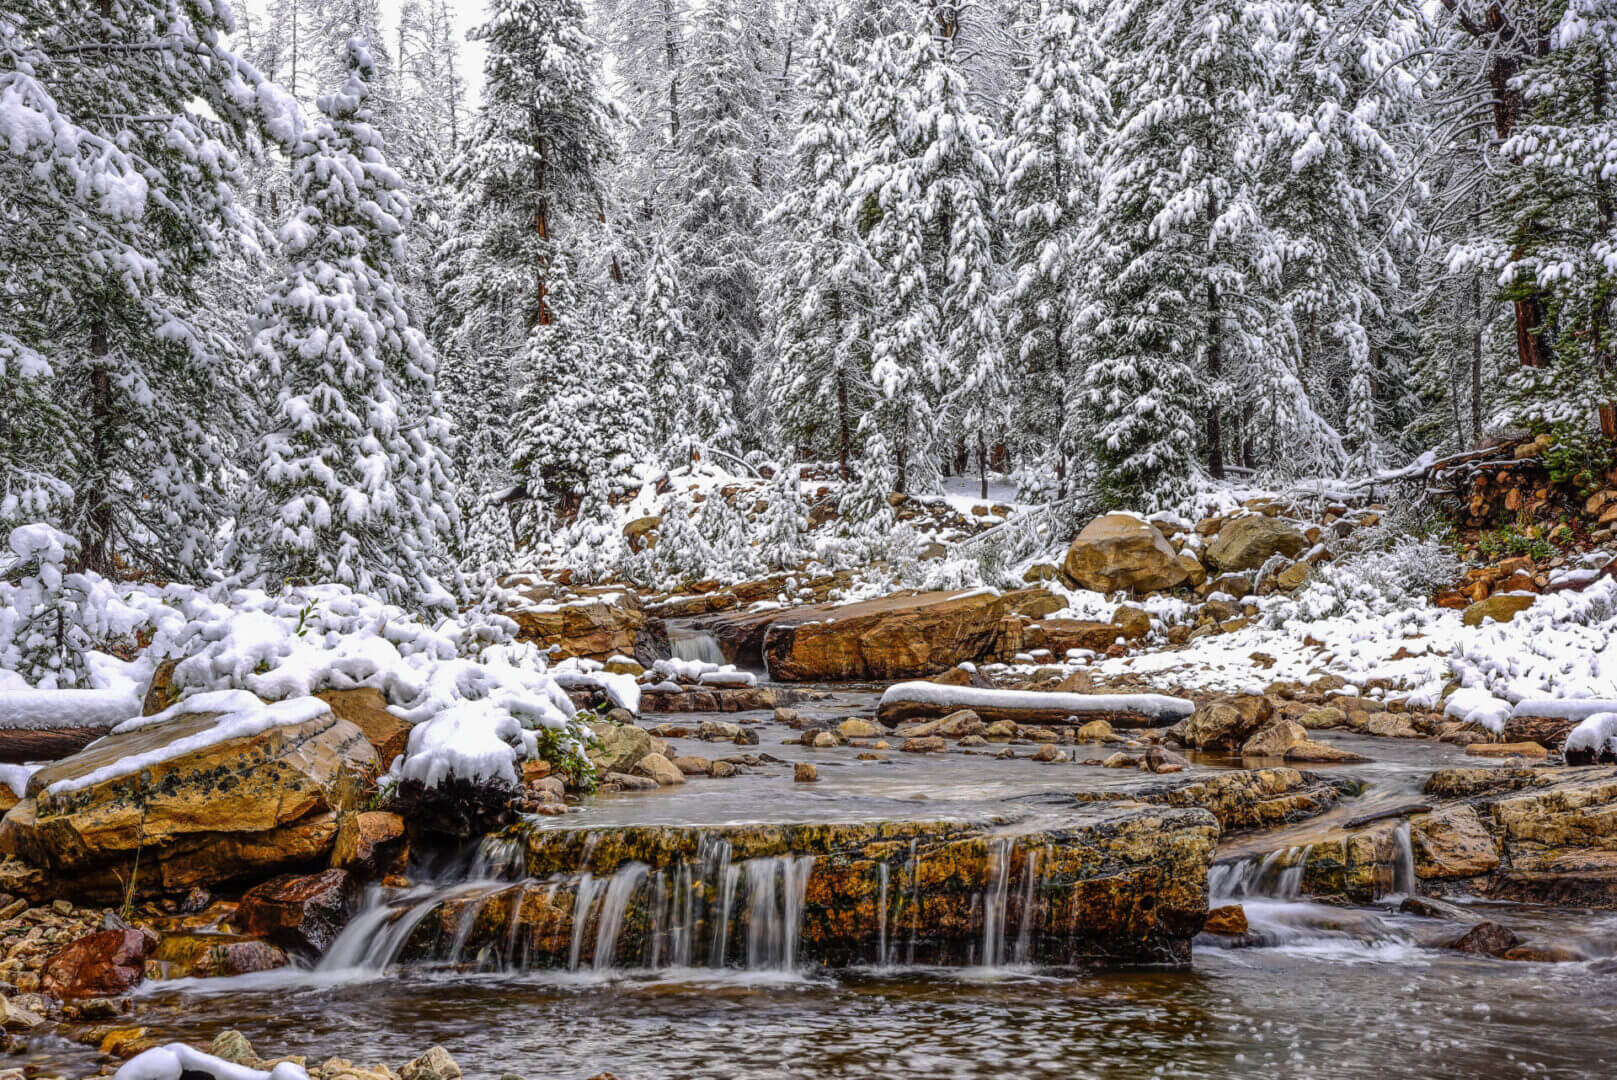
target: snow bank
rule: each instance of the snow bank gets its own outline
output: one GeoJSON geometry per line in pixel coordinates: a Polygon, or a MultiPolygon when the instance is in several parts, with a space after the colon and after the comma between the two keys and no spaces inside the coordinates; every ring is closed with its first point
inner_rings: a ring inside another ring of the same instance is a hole
{"type": "Polygon", "coordinates": [[[122,1065],[114,1075],[114,1080],[181,1080],[182,1076],[215,1080],[310,1080],[305,1068],[283,1061],[267,1072],[232,1063],[179,1043],[173,1043],[144,1051],[122,1065]]]}
{"type": "Polygon", "coordinates": [[[1595,758],[1617,756],[1617,711],[1604,711],[1591,714],[1569,732],[1563,750],[1569,755],[1584,750],[1595,758]]]}
{"type": "Polygon", "coordinates": [[[1058,710],[1076,715],[1098,712],[1128,712],[1163,720],[1182,718],[1194,712],[1195,704],[1187,699],[1157,694],[1081,694],[950,686],[928,682],[908,682],[891,685],[880,700],[883,705],[900,702],[921,703],[961,709],[976,708],[994,708],[1012,710],[1058,710]]]}
{"type": "Polygon", "coordinates": [[[42,690],[29,688],[0,690],[0,729],[87,728],[107,729],[140,712],[141,699],[132,683],[113,689],[70,689],[42,690]]]}
{"type": "Polygon", "coordinates": [[[1481,687],[1463,687],[1454,691],[1445,702],[1444,715],[1464,721],[1478,724],[1495,734],[1501,733],[1506,719],[1511,715],[1511,704],[1497,698],[1481,687]]]}

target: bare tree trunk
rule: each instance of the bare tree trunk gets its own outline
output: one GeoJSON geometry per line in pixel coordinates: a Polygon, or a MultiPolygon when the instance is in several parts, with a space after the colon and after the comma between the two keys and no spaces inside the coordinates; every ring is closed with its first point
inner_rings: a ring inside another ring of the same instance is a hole
{"type": "Polygon", "coordinates": [[[1226,476],[1223,455],[1221,421],[1217,397],[1217,382],[1221,374],[1222,359],[1220,307],[1220,299],[1215,285],[1209,283],[1207,289],[1209,345],[1207,353],[1210,381],[1212,385],[1206,424],[1209,472],[1214,479],[1222,479],[1226,476]]]}
{"type": "Polygon", "coordinates": [[[987,450],[983,433],[980,427],[977,433],[977,452],[980,481],[980,498],[988,500],[987,461],[987,450]]]}

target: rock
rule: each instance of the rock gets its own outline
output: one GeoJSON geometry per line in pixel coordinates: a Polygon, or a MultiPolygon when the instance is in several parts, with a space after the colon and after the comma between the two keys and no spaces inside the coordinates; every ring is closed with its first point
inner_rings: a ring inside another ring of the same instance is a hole
{"type": "MultiPolygon", "coordinates": [[[[632,724],[616,724],[604,720],[588,725],[596,740],[587,748],[587,752],[598,773],[616,772],[629,773],[642,758],[655,750],[654,739],[647,730],[632,724]]],[[[713,722],[704,722],[703,729],[713,722]]],[[[735,725],[724,725],[733,729],[735,725]]]]}
{"type": "Polygon", "coordinates": [[[1137,764],[1136,759],[1121,752],[1115,752],[1102,761],[1102,767],[1109,768],[1134,768],[1137,764]]]}
{"type": "Polygon", "coordinates": [[[1069,547],[1063,566],[1066,575],[1083,587],[1105,593],[1127,590],[1143,593],[1174,588],[1184,583],[1190,575],[1174,550],[1155,527],[1131,514],[1102,515],[1086,525],[1069,547]]]}
{"type": "Polygon", "coordinates": [[[331,857],[332,866],[358,874],[375,875],[394,862],[403,852],[407,844],[403,819],[398,814],[382,811],[368,811],[345,816],[338,830],[331,857]]]}
{"type": "Polygon", "coordinates": [[[1296,590],[1308,581],[1312,568],[1305,562],[1300,562],[1295,563],[1283,570],[1276,576],[1275,581],[1279,588],[1289,591],[1296,590]]]}
{"type": "Polygon", "coordinates": [[[1181,745],[1202,749],[1222,749],[1233,750],[1241,746],[1273,717],[1273,706],[1265,697],[1251,695],[1226,701],[1210,703],[1199,708],[1189,717],[1173,726],[1169,731],[1181,745]]]}
{"type": "Polygon", "coordinates": [[[627,541],[631,552],[638,552],[655,546],[656,540],[655,531],[662,525],[663,519],[661,515],[653,515],[638,518],[628,522],[623,527],[622,532],[627,541]]]}
{"type": "Polygon", "coordinates": [[[1347,714],[1340,708],[1325,706],[1305,709],[1297,718],[1297,722],[1307,730],[1338,729],[1347,725],[1347,714]]]}
{"type": "Polygon", "coordinates": [[[290,867],[324,864],[334,843],[341,800],[366,785],[379,767],[375,752],[359,729],[326,710],[301,723],[286,724],[181,753],[136,772],[68,791],[49,792],[49,784],[85,777],[131,755],[154,754],[213,727],[217,714],[186,714],[104,739],[77,754],[38,771],[30,778],[30,795],[0,821],[0,849],[46,870],[62,895],[119,902],[132,890],[134,896],[183,893],[198,885],[212,886],[239,876],[274,873],[290,867]]]}
{"type": "Polygon", "coordinates": [[[461,1080],[463,1074],[447,1051],[439,1046],[434,1046],[421,1056],[403,1066],[400,1070],[401,1080],[461,1080]]]}
{"type": "Polygon", "coordinates": [[[1535,598],[1532,594],[1500,593],[1471,604],[1462,611],[1462,624],[1469,627],[1480,626],[1486,618],[1499,623],[1511,622],[1515,616],[1533,605],[1535,598]]]}
{"type": "Polygon", "coordinates": [[[1074,671],[1064,677],[1050,691],[1054,693],[1070,693],[1087,694],[1093,692],[1094,687],[1092,677],[1085,671],[1074,671]]]}
{"type": "Polygon", "coordinates": [[[966,735],[959,739],[957,746],[962,748],[987,746],[988,742],[986,738],[980,735],[966,735]]]}
{"type": "Polygon", "coordinates": [[[1102,720],[1095,720],[1084,724],[1077,729],[1076,738],[1078,742],[1101,742],[1114,737],[1114,730],[1109,722],[1102,720]]]}
{"type": "Polygon", "coordinates": [[[1417,896],[1407,896],[1400,902],[1398,910],[1402,913],[1416,915],[1421,917],[1467,923],[1471,921],[1472,916],[1463,909],[1449,903],[1429,897],[1417,896]]]}
{"type": "Polygon", "coordinates": [[[943,752],[947,749],[945,741],[941,736],[921,736],[906,739],[900,746],[901,751],[909,753],[920,753],[943,752]]]}
{"type": "Polygon", "coordinates": [[[1495,842],[1473,807],[1466,803],[1438,809],[1430,814],[1413,816],[1410,820],[1410,835],[1417,877],[1423,880],[1449,880],[1470,878],[1493,872],[1501,862],[1495,842]]]}
{"type": "Polygon", "coordinates": [[[685,783],[685,773],[661,753],[650,753],[641,758],[633,767],[632,773],[652,778],[660,786],[677,786],[685,783]]]}
{"type": "Polygon", "coordinates": [[[1287,762],[1302,764],[1361,764],[1370,762],[1372,759],[1328,743],[1305,740],[1287,748],[1284,757],[1287,762]]]}
{"type": "Polygon", "coordinates": [[[944,718],[967,707],[990,726],[1002,720],[1022,724],[1070,724],[1075,713],[1081,711],[1086,719],[1106,719],[1115,726],[1150,727],[1165,723],[1165,717],[1182,714],[1191,707],[1188,701],[1155,695],[1118,694],[1101,703],[1092,699],[1075,704],[1071,696],[996,689],[979,689],[945,699],[925,684],[899,684],[889,687],[878,704],[877,720],[891,727],[926,718],[944,718]],[[1102,703],[1106,708],[1082,708],[1102,703]]]}
{"type": "Polygon", "coordinates": [[[644,666],[637,661],[624,657],[619,656],[607,661],[603,666],[602,670],[610,674],[625,674],[637,677],[644,675],[646,670],[644,666]]]}
{"type": "Polygon", "coordinates": [[[774,710],[773,717],[775,722],[799,729],[806,721],[802,713],[796,709],[785,707],[778,707],[774,710]]]}
{"type": "Polygon", "coordinates": [[[405,752],[412,725],[388,711],[386,697],[379,691],[369,686],[346,690],[324,690],[314,695],[327,702],[334,714],[359,728],[376,752],[378,760],[384,769],[390,766],[394,759],[405,752]]]}
{"type": "Polygon", "coordinates": [[[713,763],[707,759],[697,756],[683,755],[672,758],[672,764],[686,776],[699,775],[703,776],[710,775],[713,763]]]}
{"type": "Polygon", "coordinates": [[[875,738],[885,734],[885,729],[879,725],[867,719],[855,717],[844,720],[837,728],[837,733],[845,739],[864,738],[875,738]]]}
{"type": "Polygon", "coordinates": [[[42,987],[46,993],[62,1001],[99,997],[116,997],[126,993],[143,980],[145,961],[156,945],[155,934],[129,929],[109,929],[94,932],[75,940],[50,956],[42,971],[42,987]]]}
{"type": "Polygon", "coordinates": [[[793,776],[794,782],[804,783],[817,782],[819,778],[817,767],[813,762],[794,762],[793,776]]]}
{"type": "Polygon", "coordinates": [[[1057,596],[1044,587],[1011,591],[1004,595],[1008,613],[1023,616],[1029,619],[1038,619],[1065,608],[1067,604],[1066,598],[1057,596]]]}
{"type": "Polygon", "coordinates": [[[1141,640],[1149,634],[1151,627],[1151,616],[1141,609],[1130,605],[1123,605],[1118,608],[1114,614],[1112,621],[1120,630],[1125,638],[1132,640],[1141,640]]]}
{"type": "Polygon", "coordinates": [[[658,783],[652,778],[617,772],[607,772],[602,779],[602,785],[604,789],[622,791],[653,791],[658,789],[658,783]]]}
{"type": "Polygon", "coordinates": [[[1147,749],[1141,760],[1141,765],[1149,771],[1160,774],[1181,771],[1189,764],[1187,759],[1161,746],[1153,745],[1147,749]]]}
{"type": "Polygon", "coordinates": [[[1203,932],[1207,933],[1230,936],[1242,935],[1248,932],[1249,926],[1243,907],[1238,904],[1215,908],[1209,911],[1203,932]]]}
{"type": "Polygon", "coordinates": [[[833,748],[839,745],[841,741],[835,733],[827,732],[816,732],[809,745],[816,748],[833,748]]]}
{"type": "Polygon", "coordinates": [[[739,768],[732,763],[720,760],[712,763],[707,774],[713,778],[720,779],[732,777],[739,774],[739,768]]]}
{"type": "Polygon", "coordinates": [[[983,721],[975,711],[968,709],[962,709],[948,715],[938,722],[936,733],[948,738],[960,738],[970,735],[982,735],[986,733],[987,728],[983,721]]]}
{"type": "Polygon", "coordinates": [[[1366,729],[1369,734],[1381,737],[1402,738],[1413,738],[1419,736],[1408,717],[1400,714],[1383,712],[1370,715],[1366,722],[1366,729]]]}
{"type": "Polygon", "coordinates": [[[722,614],[702,621],[699,627],[712,633],[732,660],[765,666],[775,681],[881,681],[924,677],[942,672],[963,662],[991,658],[1000,639],[1001,622],[1009,612],[1007,597],[983,591],[907,593],[850,604],[822,604],[722,614]]]}
{"type": "Polygon", "coordinates": [[[517,622],[517,640],[534,642],[541,649],[553,649],[554,660],[583,657],[604,662],[617,655],[630,656],[647,665],[655,660],[659,651],[666,653],[666,628],[660,619],[649,619],[634,592],[618,590],[559,603],[534,595],[519,586],[517,591],[531,602],[501,612],[517,622]]]}
{"type": "Polygon", "coordinates": [[[1241,751],[1242,756],[1265,757],[1284,757],[1290,749],[1307,741],[1307,733],[1300,725],[1278,718],[1255,733],[1242,744],[1241,751]]]}
{"type": "Polygon", "coordinates": [[[1022,580],[1026,583],[1033,584],[1060,579],[1060,570],[1055,565],[1048,563],[1034,563],[1023,573],[1022,580]]]}
{"type": "Polygon", "coordinates": [[[989,724],[984,736],[991,740],[1004,740],[1013,739],[1019,736],[1021,730],[1019,725],[1009,720],[1000,720],[989,724]]]}
{"type": "Polygon", "coordinates": [[[1284,767],[1249,770],[1226,771],[1142,791],[1119,794],[1099,792],[1078,794],[1080,800],[1128,797],[1159,805],[1202,808],[1213,814],[1225,832],[1273,827],[1313,818],[1337,806],[1344,793],[1353,789],[1349,784],[1284,767]]]}
{"type": "Polygon", "coordinates": [[[237,976],[281,968],[290,963],[287,954],[278,946],[255,938],[211,932],[176,931],[165,934],[146,962],[146,977],[156,980],[237,976]]]}
{"type": "Polygon", "coordinates": [[[1042,762],[1054,762],[1066,760],[1065,753],[1053,744],[1043,744],[1032,754],[1032,760],[1042,762]]]}
{"type": "Polygon", "coordinates": [[[256,1068],[260,1061],[246,1037],[234,1029],[227,1029],[215,1036],[207,1051],[210,1055],[230,1063],[256,1068]]]}
{"type": "Polygon", "coordinates": [[[1205,554],[1205,559],[1222,572],[1258,570],[1272,555],[1279,554],[1293,560],[1309,547],[1306,537],[1299,528],[1280,519],[1258,515],[1251,515],[1230,520],[1220,530],[1205,554]]]}
{"type": "Polygon", "coordinates": [[[1059,733],[1049,727],[1031,727],[1023,730],[1023,737],[1031,741],[1045,743],[1052,743],[1059,742],[1061,738],[1059,733]]]}
{"type": "Polygon", "coordinates": [[[1523,742],[1521,743],[1474,743],[1465,747],[1464,752],[1467,756],[1474,756],[1494,758],[1518,757],[1540,759],[1548,757],[1548,751],[1537,742],[1523,742]]]}
{"type": "Polygon", "coordinates": [[[709,720],[700,722],[696,738],[707,741],[732,741],[743,731],[739,725],[731,722],[709,720]]]}
{"type": "Polygon", "coordinates": [[[1461,952],[1484,955],[1496,955],[1519,944],[1520,939],[1513,931],[1499,923],[1486,920],[1475,924],[1442,942],[1442,947],[1461,952]]]}
{"type": "Polygon", "coordinates": [[[1525,944],[1509,948],[1495,955],[1504,960],[1522,962],[1553,963],[1575,963],[1587,961],[1590,957],[1583,951],[1573,946],[1554,944],[1525,944]]]}
{"type": "Polygon", "coordinates": [[[1188,584],[1193,587],[1201,587],[1206,581],[1208,576],[1205,567],[1195,556],[1181,552],[1178,557],[1179,564],[1186,572],[1188,584]]]}
{"type": "Polygon", "coordinates": [[[322,954],[347,923],[358,888],[350,874],[340,869],[330,869],[315,875],[282,875],[246,891],[236,911],[234,921],[244,932],[261,937],[285,948],[316,955],[322,954]]]}
{"type": "Polygon", "coordinates": [[[1094,652],[1103,652],[1122,636],[1121,628],[1114,623],[1061,618],[1049,618],[1023,628],[1023,646],[1028,649],[1045,648],[1058,657],[1065,656],[1069,650],[1079,649],[1094,652]]]}
{"type": "Polygon", "coordinates": [[[0,997],[0,1029],[9,1032],[24,1032],[33,1030],[45,1022],[45,1018],[23,1007],[11,999],[0,997]]]}

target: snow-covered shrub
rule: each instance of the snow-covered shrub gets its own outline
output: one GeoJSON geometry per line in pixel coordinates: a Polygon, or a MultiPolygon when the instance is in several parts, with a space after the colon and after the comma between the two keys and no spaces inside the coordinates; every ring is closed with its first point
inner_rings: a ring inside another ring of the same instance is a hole
{"type": "Polygon", "coordinates": [[[41,689],[84,687],[89,684],[89,652],[130,643],[142,617],[122,603],[111,583],[95,574],[70,572],[66,567],[77,548],[76,540],[48,525],[37,523],[12,529],[6,551],[0,554],[0,686],[17,680],[41,689]]]}
{"type": "Polygon", "coordinates": [[[564,565],[572,569],[575,580],[581,583],[606,581],[619,574],[630,554],[627,542],[619,526],[609,498],[609,487],[606,478],[598,476],[590,484],[571,523],[555,535],[551,547],[564,565]]]}
{"type": "Polygon", "coordinates": [[[759,557],[767,569],[786,570],[798,565],[807,553],[808,516],[800,491],[797,465],[789,465],[779,469],[766,490],[767,505],[760,524],[759,557]]]}
{"type": "Polygon", "coordinates": [[[708,493],[696,518],[696,529],[706,541],[712,554],[711,576],[726,580],[739,580],[753,575],[761,569],[757,555],[750,544],[748,524],[743,516],[718,489],[708,493]]]}
{"type": "Polygon", "coordinates": [[[665,503],[655,545],[650,552],[650,580],[660,588],[672,588],[708,577],[715,560],[713,549],[696,525],[689,503],[681,495],[674,495],[665,503]]]}
{"type": "Polygon", "coordinates": [[[1316,619],[1362,611],[1377,614],[1424,600],[1455,580],[1460,572],[1460,563],[1450,547],[1438,539],[1402,537],[1385,549],[1371,547],[1352,553],[1336,562],[1317,566],[1315,576],[1296,595],[1292,603],[1275,605],[1265,616],[1272,626],[1297,618],[1316,619]]]}

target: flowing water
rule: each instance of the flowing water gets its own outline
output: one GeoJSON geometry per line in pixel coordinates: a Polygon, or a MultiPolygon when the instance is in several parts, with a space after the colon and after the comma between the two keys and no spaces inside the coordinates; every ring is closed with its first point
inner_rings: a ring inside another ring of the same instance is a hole
{"type": "MultiPolygon", "coordinates": [[[[722,838],[704,842],[696,857],[660,869],[631,861],[605,876],[528,879],[521,844],[490,842],[454,862],[421,871],[439,882],[405,890],[376,890],[318,965],[230,979],[147,984],[140,1021],[157,1036],[206,1044],[223,1027],[239,1028],[261,1052],[404,1062],[436,1042],[451,1052],[468,1076],[580,1079],[608,1070],[627,1080],[922,1077],[1005,1078],[1139,1077],[1606,1076],[1617,1066],[1617,915],[1477,904],[1475,915],[1507,923],[1526,939],[1575,947],[1586,959],[1568,964],[1513,963],[1434,948],[1442,924],[1398,912],[1397,895],[1415,887],[1406,826],[1388,896],[1377,904],[1343,908],[1299,899],[1308,841],[1223,854],[1209,881],[1212,904],[1243,903],[1251,929],[1241,940],[1199,936],[1191,969],[1073,973],[1028,967],[1038,933],[1028,916],[1043,854],[995,842],[980,895],[982,934],[964,968],[917,965],[917,847],[875,868],[876,925],[868,961],[832,973],[805,959],[798,931],[816,862],[804,854],[737,861],[722,838]],[[523,900],[565,896],[580,912],[558,962],[540,967],[516,935],[472,931],[523,900]],[[446,903],[463,910],[458,928],[418,956],[408,947],[413,933],[446,903]]],[[[1066,793],[1139,781],[1123,771],[952,754],[898,762],[856,762],[849,752],[775,745],[785,730],[767,725],[756,748],[678,740],[678,750],[711,757],[760,752],[819,763],[822,783],[790,787],[788,764],[721,781],[694,780],[673,793],[601,795],[553,826],[972,817],[988,811],[1059,815],[1066,793]]],[[[1333,813],[1338,819],[1415,800],[1425,774],[1455,758],[1451,747],[1379,741],[1370,748],[1382,761],[1342,771],[1366,781],[1366,794],[1333,813]]],[[[14,1061],[93,1071],[88,1051],[43,1039],[14,1061]]],[[[831,718],[870,710],[870,694],[842,693],[812,709],[831,718]]],[[[1207,757],[1192,770],[1230,766],[1207,757]]],[[[668,718],[694,727],[703,717],[668,718]]],[[[1078,747],[1080,759],[1106,749],[1078,747]]]]}

